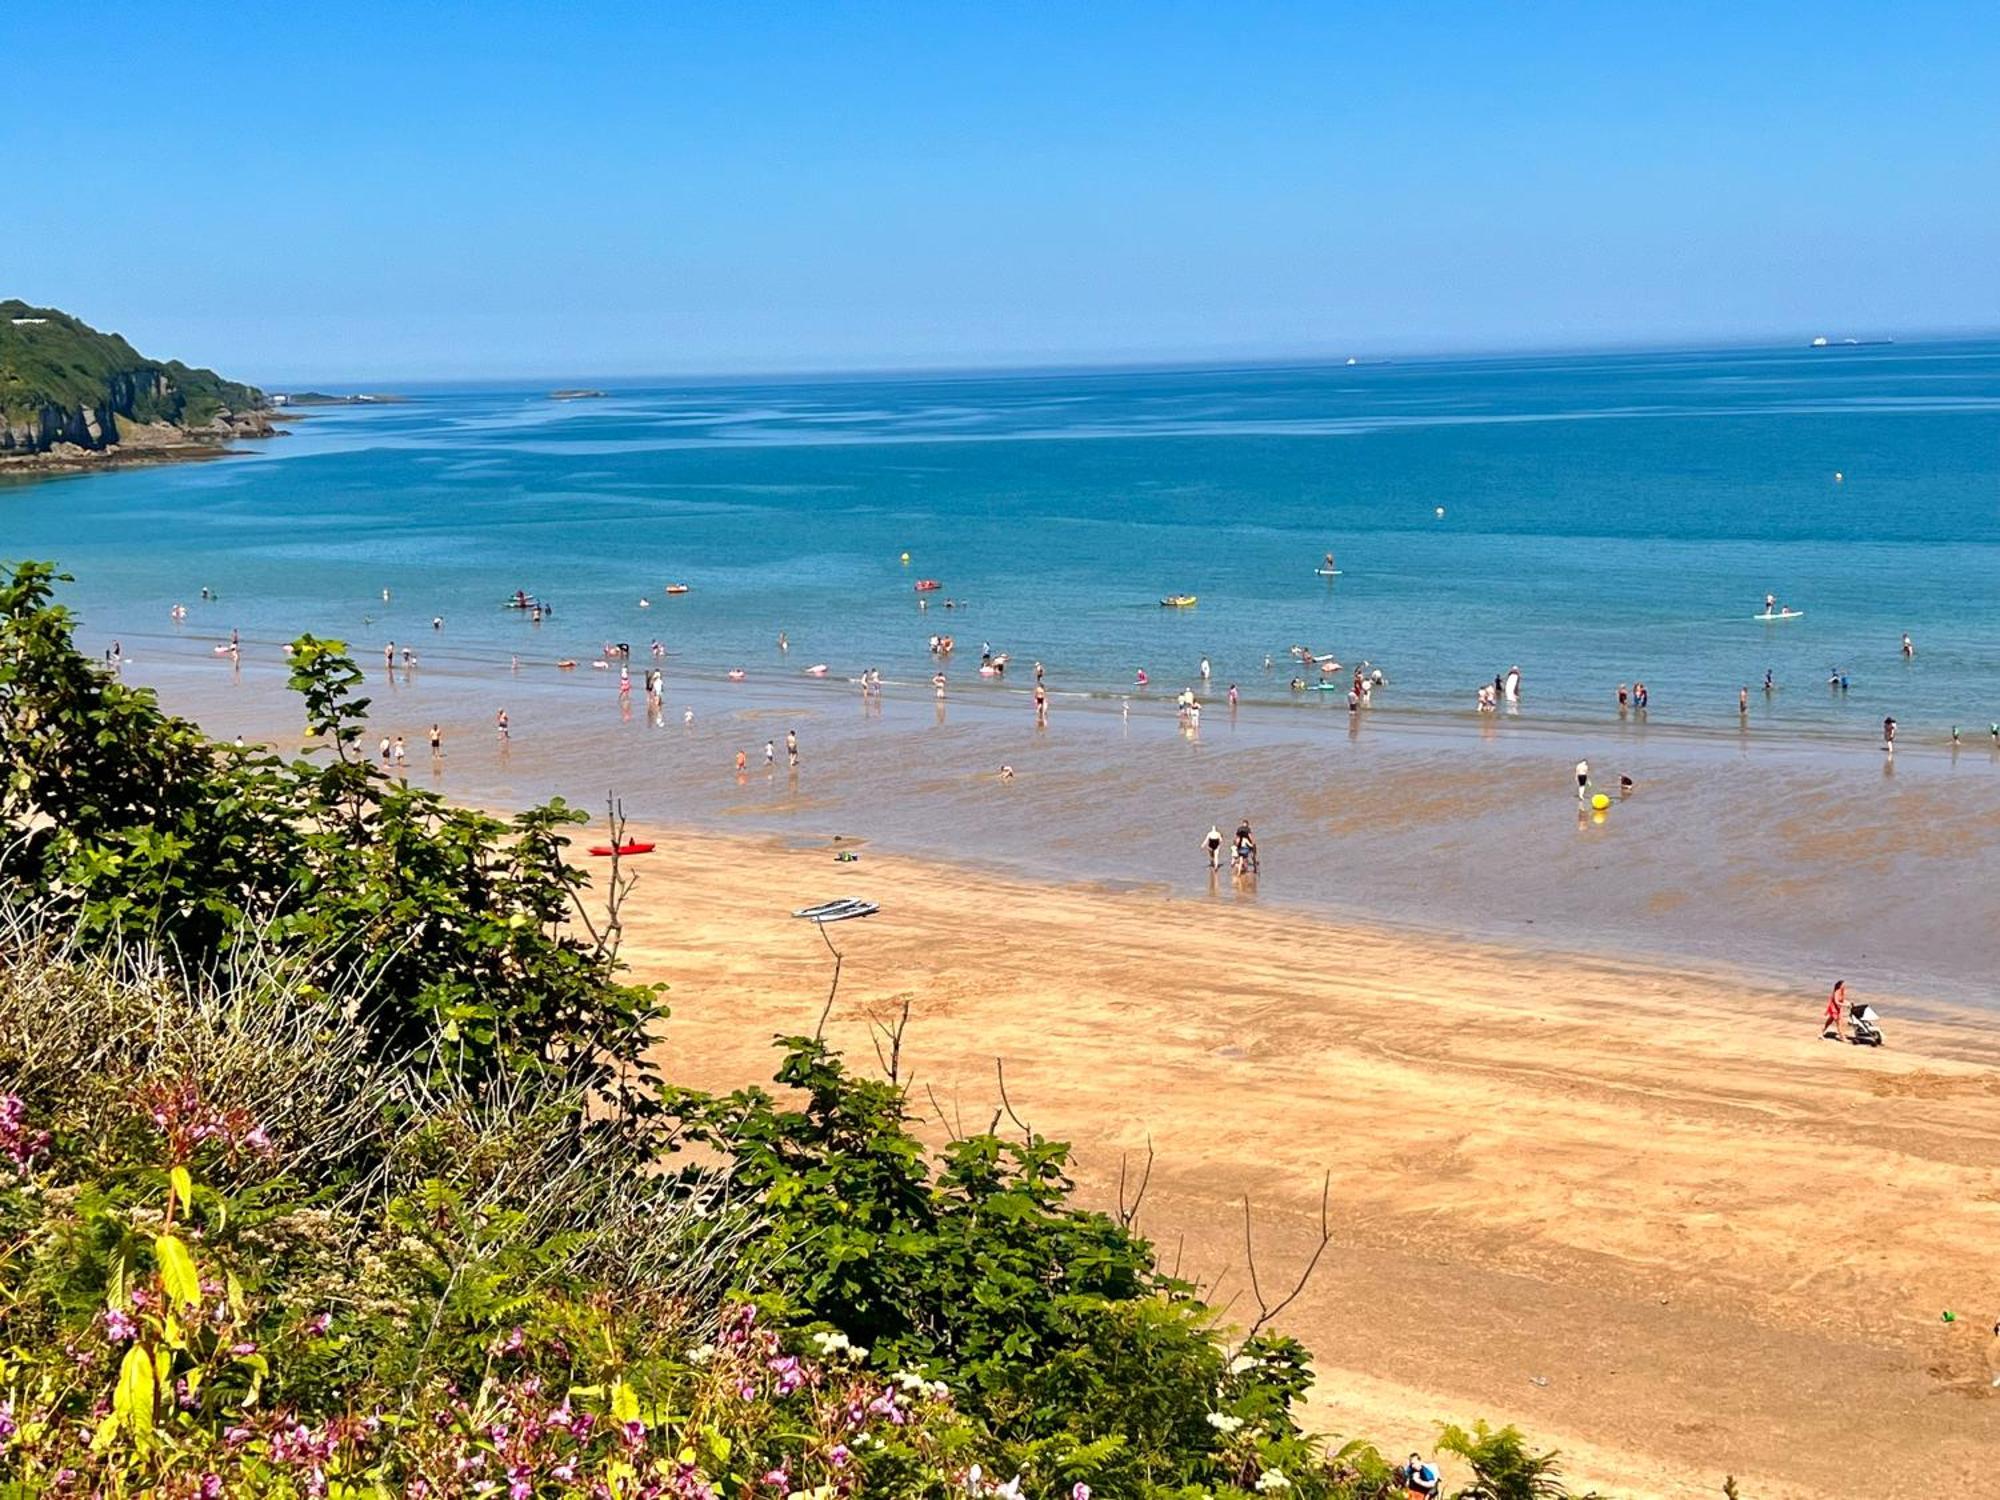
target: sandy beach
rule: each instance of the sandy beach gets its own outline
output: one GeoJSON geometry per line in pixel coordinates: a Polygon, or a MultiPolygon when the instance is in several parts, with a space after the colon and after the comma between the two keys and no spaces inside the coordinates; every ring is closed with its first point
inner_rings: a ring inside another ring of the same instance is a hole
{"type": "Polygon", "coordinates": [[[902,1059],[918,1108],[983,1128],[997,1107],[996,1061],[1015,1109],[1040,1133],[1072,1141],[1082,1201],[1113,1208],[1119,1175],[1156,1153],[1139,1227],[1240,1320],[1253,1305],[1244,1274],[1243,1200],[1251,1201],[1264,1286],[1289,1281],[1316,1241],[1321,1180],[1330,1176],[1334,1243],[1306,1291],[1280,1321],[1318,1356],[1310,1421],[1328,1433],[1429,1450],[1438,1419],[1512,1421],[1566,1454],[1572,1486],[1637,1496],[1713,1496],[1731,1472],[1747,1498],[1991,1494],[2000,1411],[1985,1365],[2000,1297],[2000,1045],[1981,1016],[1927,1007],[1921,1024],[1876,992],[1890,1046],[1874,1052],[1818,1040],[1822,987],[1780,993],[1713,971],[1674,969],[1338,924],[1248,901],[1224,879],[1214,900],[1166,891],[1036,883],[864,849],[858,864],[836,864],[824,843],[663,832],[627,910],[627,956],[638,976],[670,983],[673,1012],[661,1053],[675,1081],[718,1088],[769,1080],[768,1037],[813,1028],[832,968],[819,934],[790,909],[848,893],[880,902],[881,915],[828,928],[845,961],[828,1031],[858,1067],[875,1067],[871,1029],[911,1005],[902,1059]]]}

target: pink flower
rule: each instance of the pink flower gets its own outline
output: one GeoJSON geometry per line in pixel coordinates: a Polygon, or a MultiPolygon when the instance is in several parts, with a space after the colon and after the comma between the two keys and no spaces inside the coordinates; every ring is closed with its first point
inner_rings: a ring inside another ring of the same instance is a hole
{"type": "Polygon", "coordinates": [[[828,1456],[831,1463],[836,1469],[843,1468],[851,1461],[852,1455],[850,1450],[843,1444],[836,1443],[830,1451],[828,1456]]]}
{"type": "Polygon", "coordinates": [[[104,1315],[105,1334],[113,1343],[126,1343],[136,1337],[138,1330],[132,1319],[123,1311],[115,1308],[107,1311],[104,1315]]]}
{"type": "Polygon", "coordinates": [[[332,1320],[330,1312],[322,1311],[307,1319],[303,1326],[306,1333],[313,1337],[324,1336],[330,1329],[332,1320]]]}
{"type": "Polygon", "coordinates": [[[1073,1485],[1071,1493],[1071,1500],[1090,1500],[1091,1494],[1091,1489],[1086,1483],[1079,1481],[1073,1485]]]}

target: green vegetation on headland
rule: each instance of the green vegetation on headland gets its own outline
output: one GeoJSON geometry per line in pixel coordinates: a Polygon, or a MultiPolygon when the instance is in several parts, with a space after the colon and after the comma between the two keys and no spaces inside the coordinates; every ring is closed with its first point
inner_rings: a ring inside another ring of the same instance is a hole
{"type": "MultiPolygon", "coordinates": [[[[1072,1202],[1066,1148],[1016,1124],[928,1145],[915,1134],[904,1081],[855,1077],[817,1036],[779,1038],[778,1091],[715,1096],[665,1085],[649,1060],[667,1014],[661,993],[621,977],[616,873],[598,908],[563,848],[580,815],[556,801],[501,822],[405,785],[368,764],[359,673],[338,643],[300,637],[290,655],[312,751],[296,758],[214,742],[78,651],[49,566],[23,563],[0,581],[0,1498],[48,1493],[369,1497],[891,1497],[1338,1497],[1369,1500],[1405,1493],[1382,1454],[1359,1440],[1332,1452],[1299,1428],[1293,1409],[1311,1380],[1306,1349],[1262,1324],[1239,1334],[1120,1217],[1072,1202]]],[[[1465,1497],[1559,1497],[1553,1458],[1484,1425],[1440,1433],[1465,1497]]]]}
{"type": "Polygon", "coordinates": [[[265,396],[256,388],[222,378],[213,371],[142,357],[121,335],[99,332],[66,313],[13,300],[0,301],[0,456],[44,455],[63,446],[89,455],[109,453],[130,436],[128,428],[148,428],[153,448],[171,436],[192,443],[271,433],[265,396]]]}

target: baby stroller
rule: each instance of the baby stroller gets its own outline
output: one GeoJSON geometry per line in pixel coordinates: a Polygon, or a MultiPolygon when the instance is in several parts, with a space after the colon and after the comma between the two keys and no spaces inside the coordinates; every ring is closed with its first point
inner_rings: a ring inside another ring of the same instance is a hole
{"type": "Polygon", "coordinates": [[[1848,1038],[1853,1044],[1875,1047],[1883,1046],[1883,1038],[1877,1023],[1878,1019],[1870,1006],[1863,1004],[1850,1004],[1848,1015],[1848,1038]]]}

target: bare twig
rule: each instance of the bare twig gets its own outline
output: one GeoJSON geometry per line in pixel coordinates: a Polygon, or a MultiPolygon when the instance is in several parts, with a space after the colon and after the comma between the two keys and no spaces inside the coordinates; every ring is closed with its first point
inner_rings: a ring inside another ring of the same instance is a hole
{"type": "Polygon", "coordinates": [[[1249,1283],[1260,1312],[1245,1334],[1246,1339],[1253,1338],[1273,1319],[1301,1295],[1331,1241],[1329,1210],[1330,1196],[1330,1170],[1323,1180],[1319,1240],[1291,1290],[1274,1303],[1267,1300],[1261,1288],[1255,1258],[1249,1197],[1244,1198],[1245,1244],[1249,1283]]]}
{"type": "Polygon", "coordinates": [[[890,1083],[900,1084],[900,1059],[903,1037],[910,1019],[911,997],[906,993],[901,998],[900,1012],[894,1026],[889,1026],[871,1017],[871,1038],[878,1061],[890,1083]],[[886,1056],[884,1050],[885,1039],[887,1043],[886,1056]]]}
{"type": "Polygon", "coordinates": [[[813,925],[817,928],[827,949],[834,957],[834,966],[827,997],[813,1035],[815,1041],[820,1040],[834,1004],[840,980],[842,964],[842,955],[832,943],[824,923],[815,921],[813,925]]]}
{"type": "Polygon", "coordinates": [[[1129,1231],[1133,1229],[1145,1197],[1155,1159],[1155,1152],[1149,1135],[1144,1168],[1128,1206],[1126,1196],[1127,1174],[1127,1156],[1121,1152],[1118,1187],[1118,1202],[1117,1217],[1121,1227],[1129,1231]]]}
{"type": "Polygon", "coordinates": [[[933,1111],[950,1139],[955,1142],[963,1139],[962,1113],[959,1118],[956,1127],[947,1117],[936,1094],[935,1088],[927,1084],[926,1089],[933,1111]]]}
{"type": "MultiPolygon", "coordinates": [[[[1009,1098],[1005,1081],[1003,1059],[995,1057],[996,1075],[1001,1102],[1001,1111],[1022,1133],[1025,1142],[1032,1144],[1033,1132],[1015,1111],[1009,1098]]],[[[1000,1118],[1000,1114],[996,1114],[994,1123],[996,1128],[1000,1118]]]]}

